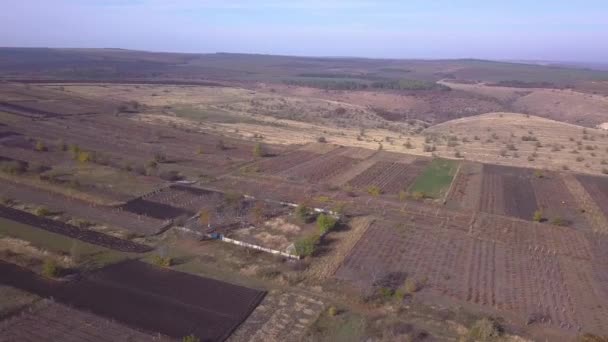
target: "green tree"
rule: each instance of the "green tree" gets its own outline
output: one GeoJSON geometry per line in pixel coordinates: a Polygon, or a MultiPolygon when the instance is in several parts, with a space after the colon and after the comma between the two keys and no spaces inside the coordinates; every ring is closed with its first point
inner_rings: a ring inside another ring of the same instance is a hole
{"type": "Polygon", "coordinates": [[[321,235],[326,233],[333,229],[335,226],[337,222],[337,220],[333,217],[324,213],[321,213],[317,218],[316,223],[318,228],[321,235]]]}
{"type": "Polygon", "coordinates": [[[320,236],[318,234],[314,234],[309,236],[298,239],[294,243],[296,255],[303,257],[311,256],[314,254],[317,245],[320,240],[320,236]]]}
{"type": "Polygon", "coordinates": [[[308,221],[309,215],[309,208],[302,204],[299,204],[295,209],[295,215],[298,220],[303,223],[305,223],[308,221]]]}
{"type": "Polygon", "coordinates": [[[194,335],[192,334],[187,336],[186,336],[182,338],[182,342],[200,342],[200,339],[194,335]]]}

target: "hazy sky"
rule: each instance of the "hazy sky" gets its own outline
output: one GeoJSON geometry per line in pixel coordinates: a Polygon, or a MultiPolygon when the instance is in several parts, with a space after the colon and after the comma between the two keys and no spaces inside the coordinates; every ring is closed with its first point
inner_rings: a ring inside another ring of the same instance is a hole
{"type": "Polygon", "coordinates": [[[373,1],[369,0],[233,0],[1,0],[0,5],[0,46],[91,47],[114,47],[160,51],[197,52],[242,52],[299,55],[428,58],[469,57],[495,59],[522,59],[608,61],[608,0],[400,0],[373,1]]]}

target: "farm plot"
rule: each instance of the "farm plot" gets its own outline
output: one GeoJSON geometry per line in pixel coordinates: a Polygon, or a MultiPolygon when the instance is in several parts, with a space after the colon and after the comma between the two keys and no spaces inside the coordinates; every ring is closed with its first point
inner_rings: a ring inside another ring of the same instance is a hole
{"type": "Polygon", "coordinates": [[[333,155],[332,152],[291,168],[281,173],[285,177],[290,180],[303,180],[310,183],[318,183],[334,177],[354,165],[358,161],[355,159],[338,155],[333,155]]]}
{"type": "Polygon", "coordinates": [[[15,199],[22,202],[43,205],[52,210],[66,213],[76,218],[85,219],[91,222],[99,222],[140,234],[147,235],[156,234],[166,226],[168,222],[130,213],[116,208],[92,204],[88,202],[63,195],[34,188],[26,185],[0,180],[0,193],[4,198],[15,199]]]}
{"type": "Polygon", "coordinates": [[[480,211],[495,214],[512,216],[527,220],[532,220],[534,213],[538,208],[534,191],[532,186],[531,179],[532,175],[530,170],[511,167],[485,164],[483,167],[483,175],[480,204],[480,211]]]}
{"type": "Polygon", "coordinates": [[[483,165],[476,163],[462,162],[459,171],[454,178],[451,190],[446,199],[446,203],[449,207],[470,209],[475,210],[479,208],[480,204],[483,171],[482,171],[483,165]]]}
{"type": "Polygon", "coordinates": [[[348,184],[356,188],[363,189],[367,189],[371,187],[378,187],[384,193],[394,194],[399,192],[408,188],[418,174],[428,163],[426,160],[416,160],[410,164],[405,164],[394,162],[378,162],[373,165],[351,180],[348,184]]]}
{"type": "Polygon", "coordinates": [[[304,335],[308,326],[314,322],[324,308],[324,303],[317,299],[299,294],[289,293],[276,294],[272,293],[267,295],[263,302],[255,309],[251,315],[235,332],[228,340],[230,342],[254,342],[283,341],[287,342],[294,341],[300,341],[304,335]]]}
{"type": "Polygon", "coordinates": [[[136,342],[159,341],[169,341],[173,339],[155,334],[142,332],[108,319],[84,311],[80,311],[50,300],[45,300],[29,307],[22,313],[0,322],[0,342],[22,341],[20,342],[54,341],[76,342],[83,341],[97,342],[108,341],[129,341],[136,342]]]}
{"type": "Polygon", "coordinates": [[[416,178],[414,182],[409,189],[409,193],[422,193],[425,197],[436,198],[443,196],[448,189],[457,170],[459,163],[451,160],[438,159],[434,159],[416,178]]]}
{"type": "Polygon", "coordinates": [[[58,302],[72,306],[144,331],[157,332],[173,338],[180,338],[193,334],[203,340],[221,341],[226,339],[236,328],[255,308],[264,297],[263,292],[189,274],[159,268],[137,261],[129,261],[109,266],[78,281],[61,283],[44,279],[24,269],[0,261],[0,272],[9,276],[0,278],[0,282],[46,297],[51,296],[58,302]]]}
{"type": "MultiPolygon", "coordinates": [[[[400,286],[406,278],[419,280],[424,279],[422,290],[498,311],[522,325],[531,324],[566,330],[571,332],[586,331],[602,334],[608,329],[599,323],[605,320],[607,309],[596,308],[591,302],[606,303],[608,294],[602,290],[590,267],[579,267],[580,271],[574,276],[572,263],[583,263],[590,266],[590,249],[583,235],[568,228],[547,226],[529,223],[529,227],[517,228],[526,221],[518,221],[512,226],[505,226],[506,218],[499,217],[497,222],[481,221],[472,236],[453,230],[429,229],[417,224],[410,226],[395,221],[376,224],[369,228],[335,274],[337,278],[353,282],[369,293],[373,293],[382,287],[400,286]],[[486,229],[482,235],[478,229],[486,229]]],[[[607,274],[605,265],[594,268],[607,274]]]]}
{"type": "Polygon", "coordinates": [[[319,156],[319,154],[313,152],[302,150],[298,150],[286,154],[275,157],[263,159],[263,160],[253,165],[257,167],[259,171],[266,174],[275,175],[286,170],[291,168],[295,166],[306,162],[315,158],[319,156]]]}
{"type": "Polygon", "coordinates": [[[551,224],[561,225],[589,231],[590,227],[580,211],[579,205],[562,180],[559,175],[551,173],[540,178],[536,177],[532,181],[533,188],[539,209],[543,213],[543,217],[551,224]]]}
{"type": "Polygon", "coordinates": [[[80,240],[89,243],[124,252],[144,253],[152,250],[148,246],[121,239],[95,231],[82,229],[62,222],[41,217],[22,211],[0,205],[0,217],[17,222],[29,225],[34,227],[80,240]]]}
{"type": "Polygon", "coordinates": [[[608,217],[608,177],[602,177],[586,175],[577,175],[577,178],[582,185],[596,203],[606,217],[608,217]]]}

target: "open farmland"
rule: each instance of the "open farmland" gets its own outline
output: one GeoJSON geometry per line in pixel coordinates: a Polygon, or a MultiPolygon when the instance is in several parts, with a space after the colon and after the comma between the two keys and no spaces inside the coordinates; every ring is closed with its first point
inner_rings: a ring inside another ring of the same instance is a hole
{"type": "Polygon", "coordinates": [[[589,301],[608,303],[608,292],[589,290],[601,286],[593,272],[604,274],[608,271],[606,263],[600,263],[593,271],[589,268],[576,269],[577,264],[592,257],[590,246],[586,236],[564,228],[529,223],[524,228],[522,222],[516,222],[487,215],[477,221],[471,236],[457,230],[429,229],[422,223],[408,227],[393,221],[379,221],[371,226],[336,274],[337,278],[351,280],[363,287],[367,293],[373,294],[384,286],[397,286],[407,279],[415,279],[422,286],[421,290],[499,311],[519,324],[544,325],[576,332],[581,330],[605,333],[607,328],[599,322],[607,320],[608,311],[603,309],[595,311],[587,310],[589,301]],[[488,236],[493,232],[503,232],[497,236],[488,236]]]}
{"type": "Polygon", "coordinates": [[[125,262],[107,267],[77,282],[63,284],[41,278],[23,269],[0,261],[2,273],[10,276],[1,278],[2,283],[44,296],[51,296],[61,303],[92,312],[97,315],[118,320],[131,326],[153,333],[157,332],[175,338],[180,338],[193,334],[207,340],[224,340],[244,320],[263,298],[264,292],[254,290],[194,276],[183,273],[159,269],[137,261],[125,262]],[[149,315],[154,311],[158,315],[149,315]]]}
{"type": "Polygon", "coordinates": [[[382,193],[386,193],[395,194],[408,188],[415,178],[428,163],[427,159],[414,160],[411,164],[404,164],[397,162],[377,162],[350,181],[348,185],[364,190],[370,189],[372,187],[378,187],[382,193]]]}
{"type": "Polygon", "coordinates": [[[128,252],[143,253],[151,250],[150,247],[132,242],[94,231],[83,229],[61,222],[38,216],[22,211],[0,205],[0,217],[17,222],[33,226],[45,230],[77,239],[89,243],[124,252],[128,252]]]}
{"type": "Polygon", "coordinates": [[[439,198],[445,195],[451,184],[454,176],[456,174],[458,167],[458,163],[450,160],[435,159],[421,172],[409,189],[412,194],[418,192],[423,194],[428,197],[435,198],[439,198]]]}
{"type": "Polygon", "coordinates": [[[43,300],[32,307],[28,307],[27,311],[0,322],[0,341],[5,342],[17,341],[34,342],[42,340],[74,342],[83,341],[99,342],[108,340],[119,341],[145,342],[150,341],[172,341],[168,337],[152,333],[146,333],[129,327],[106,318],[101,317],[85,311],[80,311],[50,300],[43,300]]]}
{"type": "Polygon", "coordinates": [[[524,169],[510,168],[492,165],[484,165],[482,181],[482,198],[480,202],[480,210],[485,212],[512,216],[531,221],[537,208],[536,199],[531,183],[532,171],[524,169]]]}

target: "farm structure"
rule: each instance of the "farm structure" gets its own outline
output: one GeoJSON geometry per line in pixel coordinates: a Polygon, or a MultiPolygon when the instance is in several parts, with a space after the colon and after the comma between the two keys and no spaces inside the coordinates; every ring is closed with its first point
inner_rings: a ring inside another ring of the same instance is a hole
{"type": "Polygon", "coordinates": [[[17,266],[0,261],[0,272],[8,276],[0,279],[2,283],[45,297],[52,297],[60,303],[104,317],[117,320],[129,326],[151,333],[158,333],[174,338],[181,338],[193,334],[204,340],[222,341],[226,339],[249,315],[265,296],[264,292],[170,270],[160,269],[148,264],[137,261],[129,261],[109,266],[78,281],[63,283],[47,280],[17,266]]]}
{"type": "Polygon", "coordinates": [[[335,274],[337,278],[355,282],[370,294],[391,283],[402,284],[405,279],[413,279],[419,283],[422,289],[447,298],[476,305],[485,310],[495,310],[519,325],[536,324],[566,330],[573,334],[583,331],[605,334],[608,315],[608,291],[602,288],[608,276],[608,264],[593,251],[600,250],[590,240],[605,239],[568,228],[535,223],[487,214],[480,214],[467,233],[465,229],[439,229],[426,226],[422,222],[409,225],[396,221],[376,221],[367,231],[335,274]]]}

